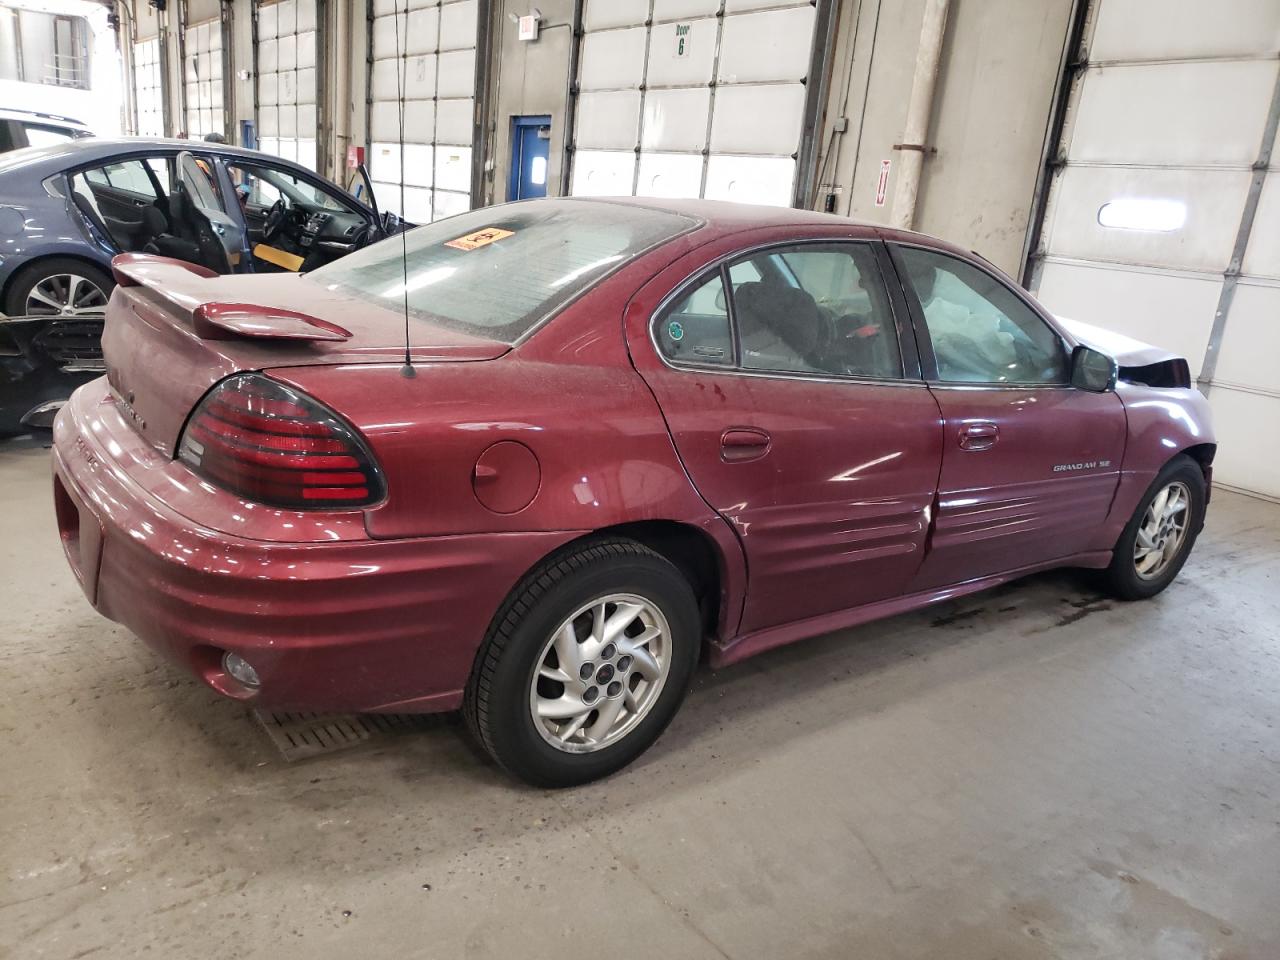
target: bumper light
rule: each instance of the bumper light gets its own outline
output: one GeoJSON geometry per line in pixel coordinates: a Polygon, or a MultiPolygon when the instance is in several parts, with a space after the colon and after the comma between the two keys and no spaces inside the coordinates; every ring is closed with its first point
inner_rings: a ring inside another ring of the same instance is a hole
{"type": "Polygon", "coordinates": [[[230,652],[226,652],[222,659],[223,670],[240,683],[247,687],[257,689],[260,685],[260,680],[256,671],[247,661],[237,654],[230,652]]]}

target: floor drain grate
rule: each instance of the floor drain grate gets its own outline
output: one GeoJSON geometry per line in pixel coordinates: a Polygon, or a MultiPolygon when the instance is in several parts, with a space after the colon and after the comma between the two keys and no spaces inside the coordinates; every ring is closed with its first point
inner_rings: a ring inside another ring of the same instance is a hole
{"type": "Polygon", "coordinates": [[[433,715],[354,714],[332,715],[309,713],[276,713],[258,710],[255,715],[270,739],[288,762],[334,752],[392,736],[427,729],[440,723],[440,718],[433,715]]]}

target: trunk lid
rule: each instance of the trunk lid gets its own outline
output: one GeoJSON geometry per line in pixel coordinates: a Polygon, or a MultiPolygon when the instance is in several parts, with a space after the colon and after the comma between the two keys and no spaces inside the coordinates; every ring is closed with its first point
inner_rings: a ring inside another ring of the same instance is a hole
{"type": "MultiPolygon", "coordinates": [[[[102,343],[108,379],[115,400],[137,430],[155,447],[172,457],[187,416],[211,386],[233,373],[306,365],[403,362],[405,315],[291,274],[216,276],[197,266],[163,258],[122,255],[112,265],[119,283],[108,305],[102,343]]],[[[470,336],[413,318],[409,322],[410,350],[414,363],[491,360],[509,352],[509,344],[470,336]]]]}

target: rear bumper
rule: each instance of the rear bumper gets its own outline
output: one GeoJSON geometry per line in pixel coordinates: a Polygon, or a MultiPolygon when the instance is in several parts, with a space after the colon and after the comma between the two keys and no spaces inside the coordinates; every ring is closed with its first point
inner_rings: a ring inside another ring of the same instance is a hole
{"type": "Polygon", "coordinates": [[[576,535],[570,532],[489,534],[381,541],[369,539],[298,543],[263,542],[214,531],[175,512],[129,478],[128,458],[115,458],[110,451],[139,440],[109,406],[92,401],[82,389],[60,413],[54,426],[53,481],[59,528],[68,560],[90,602],[105,616],[129,628],[149,646],[183,666],[220,694],[266,707],[322,711],[432,711],[458,708],[476,652],[495,611],[519,578],[543,556],[576,535]],[[236,652],[256,668],[262,683],[256,690],[242,686],[221,669],[225,651],[236,652]]]}

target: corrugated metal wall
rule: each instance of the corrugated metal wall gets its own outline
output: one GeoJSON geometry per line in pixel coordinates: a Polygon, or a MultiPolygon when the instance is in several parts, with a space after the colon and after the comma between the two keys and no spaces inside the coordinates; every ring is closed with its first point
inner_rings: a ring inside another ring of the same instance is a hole
{"type": "Polygon", "coordinates": [[[1224,484],[1280,498],[1280,194],[1276,167],[1253,169],[1274,141],[1274,118],[1280,81],[1280,5],[1271,0],[1100,0],[1086,36],[1088,65],[1074,83],[1061,149],[1065,161],[1054,177],[1042,235],[1041,263],[1032,286],[1053,311],[1184,352],[1212,400],[1221,444],[1215,477],[1224,484]],[[1257,215],[1248,230],[1248,210],[1256,203],[1257,215]]]}
{"type": "Polygon", "coordinates": [[[379,205],[415,222],[424,223],[470,209],[471,195],[478,0],[373,0],[370,39],[371,72],[369,114],[371,172],[379,205]],[[400,138],[400,103],[403,107],[404,139],[400,138]],[[401,188],[405,201],[401,210],[401,188]]]}

